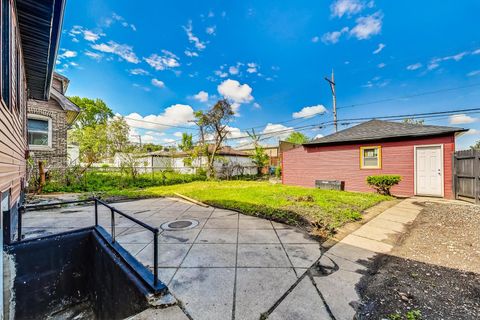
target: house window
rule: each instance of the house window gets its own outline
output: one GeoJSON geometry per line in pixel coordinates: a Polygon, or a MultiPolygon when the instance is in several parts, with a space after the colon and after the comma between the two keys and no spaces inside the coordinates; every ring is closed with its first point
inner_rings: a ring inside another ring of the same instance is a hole
{"type": "Polygon", "coordinates": [[[360,168],[363,169],[377,169],[381,168],[381,147],[379,146],[369,146],[367,147],[361,147],[360,150],[360,168]]]}
{"type": "Polygon", "coordinates": [[[47,117],[36,115],[28,115],[28,142],[30,147],[34,149],[37,148],[47,148],[52,146],[51,140],[52,131],[51,124],[51,119],[47,117]]]}

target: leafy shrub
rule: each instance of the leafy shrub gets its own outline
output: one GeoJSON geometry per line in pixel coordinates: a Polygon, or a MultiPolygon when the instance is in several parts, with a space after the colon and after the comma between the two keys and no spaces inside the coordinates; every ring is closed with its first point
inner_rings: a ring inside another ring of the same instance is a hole
{"type": "Polygon", "coordinates": [[[132,178],[132,175],[119,172],[86,171],[79,177],[72,179],[72,174],[57,174],[52,170],[43,189],[44,192],[82,192],[105,191],[111,191],[129,188],[143,188],[157,186],[162,186],[180,184],[189,182],[206,180],[206,176],[199,174],[184,174],[168,171],[164,171],[152,173],[141,173],[132,178]]]}
{"type": "Polygon", "coordinates": [[[281,168],[280,166],[276,166],[275,171],[275,176],[278,178],[282,177],[281,176],[281,168]]]}
{"type": "Polygon", "coordinates": [[[374,188],[378,193],[385,195],[390,195],[390,190],[393,186],[398,184],[401,180],[401,176],[397,175],[377,175],[373,176],[368,176],[366,180],[367,184],[374,188]]]}

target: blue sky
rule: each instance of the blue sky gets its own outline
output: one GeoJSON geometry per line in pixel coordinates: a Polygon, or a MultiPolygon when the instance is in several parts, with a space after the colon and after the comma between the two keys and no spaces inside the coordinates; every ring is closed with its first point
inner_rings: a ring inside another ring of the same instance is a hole
{"type": "MultiPolygon", "coordinates": [[[[173,143],[179,139],[180,132],[197,132],[190,122],[194,110],[206,109],[223,96],[232,102],[237,113],[231,124],[231,144],[244,144],[245,129],[255,127],[257,132],[269,132],[321,123],[332,120],[332,101],[330,88],[323,78],[335,70],[338,112],[339,119],[405,114],[480,107],[480,23],[478,16],[480,2],[466,0],[454,3],[450,1],[376,1],[347,0],[329,1],[239,1],[224,3],[217,1],[180,2],[109,0],[68,0],[56,70],[71,79],[68,94],[103,99],[115,112],[125,116],[132,128],[132,140],[141,134],[143,142],[173,143]],[[432,91],[438,93],[406,98],[397,98],[432,91]],[[384,99],[384,103],[362,104],[384,99]]],[[[454,117],[426,118],[426,124],[453,125],[472,128],[471,133],[458,138],[458,148],[465,148],[480,138],[480,114],[460,114],[454,117]]],[[[308,127],[303,132],[311,137],[333,133],[332,125],[321,128],[308,127]]],[[[338,128],[347,128],[344,120],[338,128]]],[[[277,133],[276,138],[285,136],[277,133]]]]}

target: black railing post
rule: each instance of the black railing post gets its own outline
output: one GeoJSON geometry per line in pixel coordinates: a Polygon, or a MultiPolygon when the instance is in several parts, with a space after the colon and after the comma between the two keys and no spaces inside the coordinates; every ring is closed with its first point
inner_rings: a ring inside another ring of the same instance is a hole
{"type": "Polygon", "coordinates": [[[17,237],[17,241],[21,241],[22,239],[22,217],[24,212],[26,212],[26,207],[27,206],[23,205],[19,208],[18,212],[18,216],[17,229],[18,227],[17,233],[18,233],[17,237]]]}
{"type": "Polygon", "coordinates": [[[97,198],[94,198],[95,215],[95,226],[98,226],[98,203],[97,198]]]}
{"type": "Polygon", "coordinates": [[[111,227],[112,239],[112,243],[116,242],[115,241],[115,213],[113,208],[111,208],[111,227]]]}
{"type": "Polygon", "coordinates": [[[154,267],[154,279],[153,283],[155,287],[156,286],[158,282],[158,237],[159,231],[157,227],[154,231],[154,267]]]}

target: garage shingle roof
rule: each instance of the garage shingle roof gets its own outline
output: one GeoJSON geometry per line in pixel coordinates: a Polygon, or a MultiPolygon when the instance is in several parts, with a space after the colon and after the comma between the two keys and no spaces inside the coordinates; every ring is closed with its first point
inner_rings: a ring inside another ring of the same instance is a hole
{"type": "Polygon", "coordinates": [[[426,136],[433,136],[468,131],[468,129],[455,127],[413,124],[378,120],[371,120],[327,136],[315,139],[305,144],[306,146],[330,144],[341,144],[351,142],[357,142],[381,140],[385,140],[399,138],[412,138],[426,136]]]}

